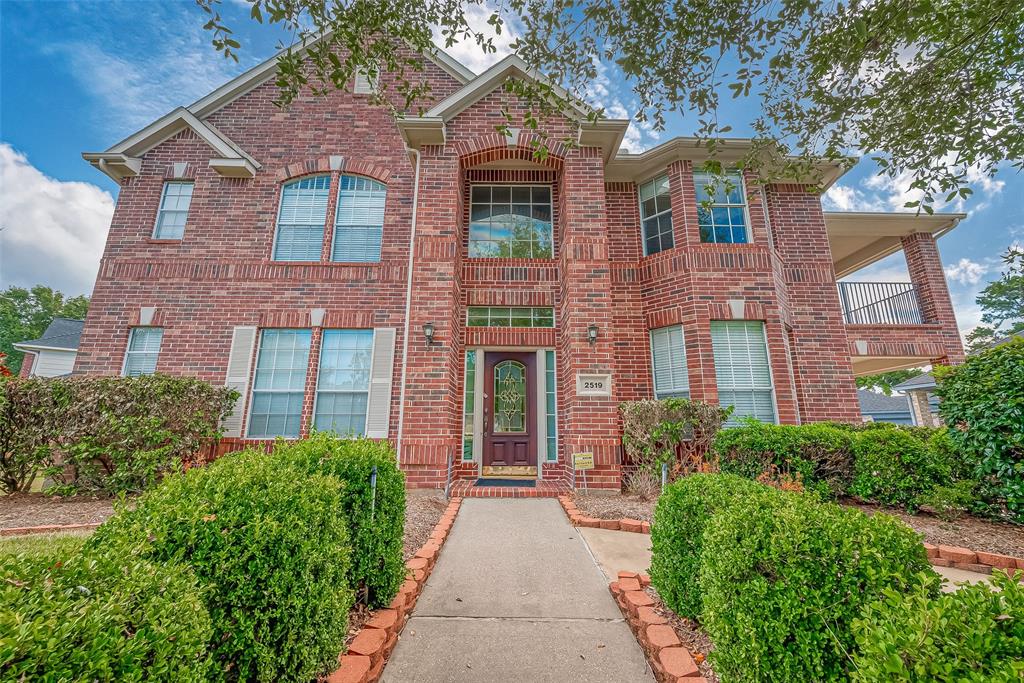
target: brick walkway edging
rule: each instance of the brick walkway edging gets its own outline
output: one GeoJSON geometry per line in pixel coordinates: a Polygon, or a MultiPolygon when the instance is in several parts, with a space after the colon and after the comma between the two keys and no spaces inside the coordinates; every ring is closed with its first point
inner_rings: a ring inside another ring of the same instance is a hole
{"type": "Polygon", "coordinates": [[[388,608],[374,611],[349,645],[347,653],[340,655],[338,668],[324,680],[328,683],[377,683],[405,625],[447,539],[462,502],[462,498],[452,498],[447,508],[426,542],[406,564],[408,574],[398,593],[388,608]]]}
{"type": "Polygon", "coordinates": [[[706,683],[706,679],[700,675],[698,662],[704,660],[701,653],[692,653],[679,639],[675,631],[666,618],[658,613],[657,608],[662,607],[657,600],[644,590],[651,583],[648,575],[625,571],[619,571],[617,580],[609,583],[609,589],[643,651],[658,683],[706,683]]]}
{"type": "MultiPolygon", "coordinates": [[[[923,543],[930,563],[935,566],[950,567],[989,575],[995,569],[1024,569],[1024,558],[967,549],[961,547],[923,543]]],[[[562,495],[559,500],[572,525],[578,527],[600,528],[646,534],[650,534],[650,522],[626,518],[608,520],[584,516],[578,509],[570,496],[562,495]]]]}

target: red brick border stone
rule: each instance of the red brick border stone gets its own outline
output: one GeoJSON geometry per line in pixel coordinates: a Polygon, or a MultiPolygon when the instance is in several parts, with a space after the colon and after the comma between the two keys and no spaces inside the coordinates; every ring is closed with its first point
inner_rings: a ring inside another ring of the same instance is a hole
{"type": "Polygon", "coordinates": [[[351,642],[346,653],[339,655],[339,667],[325,679],[326,683],[377,683],[390,656],[429,576],[436,563],[440,550],[449,534],[462,502],[462,498],[453,498],[425,544],[420,549],[406,564],[408,575],[389,607],[374,611],[351,642]]]}

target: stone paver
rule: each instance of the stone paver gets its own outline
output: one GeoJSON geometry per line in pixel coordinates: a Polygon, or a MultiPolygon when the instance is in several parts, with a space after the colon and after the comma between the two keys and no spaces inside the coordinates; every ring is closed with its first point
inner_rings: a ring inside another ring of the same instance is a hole
{"type": "Polygon", "coordinates": [[[581,681],[594,683],[654,680],[645,658],[608,591],[607,582],[577,529],[570,526],[556,499],[491,500],[466,499],[447,542],[381,679],[388,682],[527,681],[581,681]]]}

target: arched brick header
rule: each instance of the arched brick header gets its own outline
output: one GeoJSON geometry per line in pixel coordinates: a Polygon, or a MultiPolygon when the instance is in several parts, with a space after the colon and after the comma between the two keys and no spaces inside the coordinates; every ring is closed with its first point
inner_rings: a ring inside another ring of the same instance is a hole
{"type": "Polygon", "coordinates": [[[280,168],[275,172],[275,176],[279,182],[285,182],[305,175],[335,172],[365,176],[387,185],[392,174],[389,169],[358,159],[351,159],[340,156],[325,156],[319,158],[296,162],[280,168]]]}
{"type": "Polygon", "coordinates": [[[498,131],[466,140],[454,142],[453,147],[459,158],[463,169],[496,161],[511,160],[531,161],[556,170],[562,169],[567,151],[566,146],[560,142],[547,140],[548,154],[544,159],[535,158],[533,142],[544,143],[543,139],[536,133],[521,131],[515,145],[509,145],[509,138],[498,131]]]}

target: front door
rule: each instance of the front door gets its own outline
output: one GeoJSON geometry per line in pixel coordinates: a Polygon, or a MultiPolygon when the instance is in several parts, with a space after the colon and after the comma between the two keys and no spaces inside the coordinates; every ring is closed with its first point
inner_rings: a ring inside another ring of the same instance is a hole
{"type": "Polygon", "coordinates": [[[486,352],[484,391],[484,434],[483,465],[492,472],[501,473],[500,468],[510,467],[523,468],[532,467],[535,475],[537,462],[536,449],[537,443],[535,353],[523,353],[486,352]]]}

